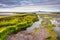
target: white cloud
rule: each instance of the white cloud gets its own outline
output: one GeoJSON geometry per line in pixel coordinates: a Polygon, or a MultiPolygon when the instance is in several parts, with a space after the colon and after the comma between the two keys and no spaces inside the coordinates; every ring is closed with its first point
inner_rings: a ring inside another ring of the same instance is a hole
{"type": "Polygon", "coordinates": [[[60,9],[55,7],[52,5],[53,7],[50,7],[51,5],[47,6],[49,5],[43,5],[39,6],[25,6],[21,7],[9,8],[0,8],[0,12],[30,12],[41,11],[54,12],[60,12],[60,9]]]}
{"type": "Polygon", "coordinates": [[[0,4],[1,2],[0,7],[4,8],[2,7],[7,7],[5,8],[9,7],[22,6],[35,5],[49,5],[56,4],[60,4],[60,0],[0,0],[0,4]]]}
{"type": "Polygon", "coordinates": [[[22,1],[20,2],[22,7],[23,4],[24,6],[27,5],[27,6],[30,5],[35,5],[29,1],[22,1]]]}

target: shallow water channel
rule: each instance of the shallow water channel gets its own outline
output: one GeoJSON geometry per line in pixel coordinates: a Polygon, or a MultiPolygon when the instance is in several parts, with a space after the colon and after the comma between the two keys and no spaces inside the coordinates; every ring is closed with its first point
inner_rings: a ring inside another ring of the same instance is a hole
{"type": "MultiPolygon", "coordinates": [[[[42,20],[42,19],[38,14],[39,21],[35,22],[31,27],[27,28],[28,33],[29,32],[33,32],[34,30],[32,29],[37,28],[39,28],[42,20]]],[[[60,22],[57,22],[56,19],[51,19],[49,20],[53,23],[51,24],[55,24],[57,26],[52,28],[56,31],[54,32],[57,32],[58,36],[60,36],[60,27],[57,25],[60,24],[60,22]]],[[[46,16],[45,18],[47,18],[46,16]]]]}

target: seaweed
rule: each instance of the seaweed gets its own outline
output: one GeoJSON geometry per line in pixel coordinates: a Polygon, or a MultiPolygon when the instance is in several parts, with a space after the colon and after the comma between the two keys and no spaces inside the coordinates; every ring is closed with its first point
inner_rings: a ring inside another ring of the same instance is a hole
{"type": "Polygon", "coordinates": [[[4,21],[0,21],[1,22],[0,25],[0,40],[5,40],[6,37],[10,34],[14,32],[16,33],[21,30],[25,29],[30,26],[36,21],[38,21],[38,18],[36,14],[32,15],[33,14],[29,15],[27,13],[24,17],[24,15],[20,16],[22,15],[18,16],[18,15],[8,17],[6,18],[11,18],[13,19],[5,20],[4,18],[4,21]],[[21,16],[21,20],[20,18],[21,16]]]}

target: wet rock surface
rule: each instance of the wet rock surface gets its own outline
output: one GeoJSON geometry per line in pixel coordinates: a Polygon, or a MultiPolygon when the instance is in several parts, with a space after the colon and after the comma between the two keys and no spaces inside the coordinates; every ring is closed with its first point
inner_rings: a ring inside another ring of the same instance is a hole
{"type": "MultiPolygon", "coordinates": [[[[45,28],[43,29],[38,29],[36,32],[28,33],[26,30],[18,32],[17,34],[12,34],[7,37],[6,40],[46,40],[46,38],[50,37],[50,35],[49,31],[45,28]]],[[[53,38],[54,40],[56,39],[54,38],[53,38]]]]}
{"type": "Polygon", "coordinates": [[[32,35],[30,34],[26,31],[21,31],[16,34],[12,34],[8,36],[6,40],[32,40],[32,35]]]}
{"type": "Polygon", "coordinates": [[[49,37],[50,37],[50,35],[49,31],[45,28],[43,29],[38,29],[33,36],[34,36],[34,39],[32,40],[44,40],[49,37]]]}

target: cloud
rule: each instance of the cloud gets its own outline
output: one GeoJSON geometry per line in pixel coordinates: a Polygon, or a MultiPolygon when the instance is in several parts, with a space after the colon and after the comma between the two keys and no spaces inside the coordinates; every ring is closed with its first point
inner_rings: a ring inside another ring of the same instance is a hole
{"type": "Polygon", "coordinates": [[[33,3],[29,1],[24,0],[22,1],[16,0],[18,1],[14,0],[16,1],[11,0],[13,1],[4,1],[0,3],[1,4],[0,7],[5,8],[12,7],[23,6],[33,5],[33,3]]]}
{"type": "Polygon", "coordinates": [[[20,2],[17,0],[0,0],[0,7],[4,8],[7,7],[12,7],[20,5],[20,2]]]}
{"type": "Polygon", "coordinates": [[[9,8],[2,8],[1,7],[0,12],[32,12],[41,11],[54,12],[60,12],[60,9],[53,6],[52,4],[52,6],[48,5],[50,6],[46,5],[45,6],[43,5],[39,6],[25,6],[21,7],[9,8]]]}
{"type": "Polygon", "coordinates": [[[22,6],[26,6],[37,5],[37,6],[44,5],[58,5],[59,4],[60,6],[60,0],[0,0],[0,7],[5,8],[11,7],[15,7],[20,6],[18,7],[22,6]]]}
{"type": "Polygon", "coordinates": [[[34,5],[32,2],[28,1],[22,1],[20,2],[22,7],[22,5],[28,5],[26,6],[30,5],[34,5]]]}
{"type": "Polygon", "coordinates": [[[39,5],[46,5],[46,4],[50,5],[55,4],[53,5],[58,4],[60,4],[60,0],[30,0],[34,3],[32,4],[39,5]]]}

